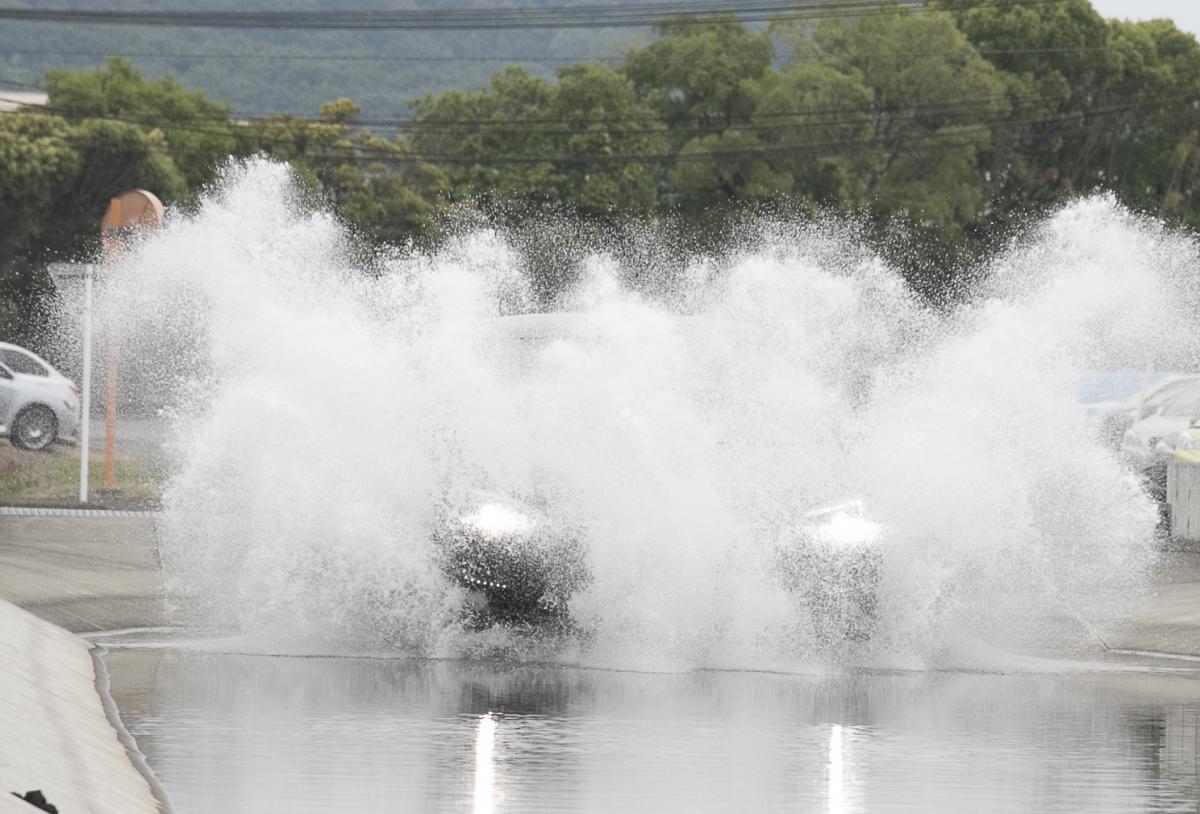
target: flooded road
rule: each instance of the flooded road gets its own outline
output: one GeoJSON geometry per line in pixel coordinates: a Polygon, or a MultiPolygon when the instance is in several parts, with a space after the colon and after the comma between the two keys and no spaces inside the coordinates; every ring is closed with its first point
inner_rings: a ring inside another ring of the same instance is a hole
{"type": "Polygon", "coordinates": [[[166,649],[123,649],[107,655],[113,694],[125,722],[180,814],[217,812],[438,811],[513,812],[589,811],[1070,812],[1195,811],[1200,797],[1200,672],[1184,669],[1153,672],[1127,669],[1011,674],[945,672],[812,675],[736,672],[640,673],[476,662],[246,656],[166,649]]]}
{"type": "Polygon", "coordinates": [[[258,158],[229,168],[209,194],[113,271],[96,324],[113,327],[124,352],[168,376],[161,393],[169,475],[156,525],[155,567],[175,629],[257,644],[222,649],[302,658],[218,654],[211,643],[115,648],[109,662],[116,704],[180,812],[489,811],[1196,812],[1200,673],[1061,662],[1107,651],[1199,653],[1195,562],[1178,569],[1158,551],[1158,509],[1139,476],[1117,456],[1080,402],[1079,382],[1097,374],[1193,370],[1200,353],[1200,245],[1103,197],[1082,198],[1024,226],[1005,249],[962,273],[971,290],[934,305],[847,223],[751,219],[718,251],[695,254],[667,228],[572,237],[548,254],[514,231],[464,222],[436,245],[367,257],[334,214],[297,203],[309,197],[289,167],[258,158]],[[524,628],[545,624],[580,638],[562,656],[524,628]],[[911,672],[813,670],[793,664],[799,658],[911,672]],[[561,298],[545,299],[547,267],[574,279],[561,298]],[[408,653],[412,660],[326,658],[333,653],[408,653]]]}

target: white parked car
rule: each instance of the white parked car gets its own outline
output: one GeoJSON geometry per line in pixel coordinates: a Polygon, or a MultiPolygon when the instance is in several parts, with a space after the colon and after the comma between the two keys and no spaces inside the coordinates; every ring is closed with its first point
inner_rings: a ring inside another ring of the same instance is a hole
{"type": "Polygon", "coordinates": [[[13,445],[23,449],[43,450],[56,441],[74,443],[80,422],[79,388],[45,361],[28,350],[15,345],[0,342],[0,436],[7,436],[13,445]]]}
{"type": "Polygon", "coordinates": [[[1120,448],[1125,460],[1135,469],[1145,471],[1162,464],[1170,457],[1181,432],[1187,429],[1200,414],[1200,383],[1192,382],[1159,405],[1156,412],[1136,422],[1125,433],[1120,448]]]}
{"type": "Polygon", "coordinates": [[[1101,440],[1115,449],[1121,444],[1123,435],[1136,422],[1156,413],[1167,400],[1200,381],[1200,377],[1194,374],[1164,371],[1156,371],[1148,375],[1144,372],[1127,370],[1087,374],[1079,383],[1080,403],[1101,440]]]}

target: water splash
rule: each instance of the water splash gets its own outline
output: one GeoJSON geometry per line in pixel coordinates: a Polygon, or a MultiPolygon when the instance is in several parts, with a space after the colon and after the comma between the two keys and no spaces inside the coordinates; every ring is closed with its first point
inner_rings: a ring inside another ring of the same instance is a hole
{"type": "Polygon", "coordinates": [[[167,493],[163,555],[172,591],[198,599],[198,621],[227,629],[412,654],[450,655],[517,646],[501,633],[465,635],[456,620],[463,596],[438,570],[429,540],[438,507],[450,495],[481,487],[523,495],[552,493],[557,507],[585,530],[594,580],[571,607],[595,632],[559,656],[613,665],[766,665],[829,657],[813,633],[819,626],[774,577],[768,530],[805,509],[851,494],[862,496],[887,529],[879,628],[870,642],[834,649],[874,663],[928,664],[951,658],[964,641],[1015,642],[1034,638],[1078,596],[1136,581],[1150,557],[1155,512],[1137,482],[1091,435],[1075,402],[1075,381],[1085,371],[1146,365],[1188,366],[1197,349],[1194,243],[1101,197],[1078,202],[1035,227],[978,274],[977,297],[946,312],[926,307],[888,266],[838,224],[763,223],[726,257],[697,257],[675,269],[671,296],[639,291],[617,245],[598,246],[582,260],[582,283],[563,301],[574,329],[517,367],[494,339],[500,315],[527,310],[535,299],[522,252],[498,230],[464,231],[437,251],[395,250],[357,269],[360,252],[332,216],[304,206],[285,167],[259,161],[234,166],[192,215],[179,216],[124,264],[108,293],[110,322],[132,336],[154,336],[153,351],[171,368],[175,473],[167,493]]]}

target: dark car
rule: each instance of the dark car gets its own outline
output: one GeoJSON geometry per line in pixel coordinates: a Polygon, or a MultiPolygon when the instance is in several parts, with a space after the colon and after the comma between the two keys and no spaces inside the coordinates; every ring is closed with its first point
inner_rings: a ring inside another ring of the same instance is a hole
{"type": "Polygon", "coordinates": [[[870,638],[876,627],[881,565],[881,526],[865,517],[861,501],[854,500],[808,512],[801,519],[778,534],[776,561],[785,588],[797,598],[808,613],[815,636],[821,643],[830,644],[839,641],[862,641],[870,638]]]}
{"type": "Polygon", "coordinates": [[[470,506],[447,508],[441,513],[433,534],[433,542],[444,573],[468,593],[462,619],[467,629],[480,630],[499,625],[531,631],[570,632],[576,629],[567,609],[570,598],[590,581],[586,548],[581,533],[570,525],[525,502],[482,494],[470,506]]]}

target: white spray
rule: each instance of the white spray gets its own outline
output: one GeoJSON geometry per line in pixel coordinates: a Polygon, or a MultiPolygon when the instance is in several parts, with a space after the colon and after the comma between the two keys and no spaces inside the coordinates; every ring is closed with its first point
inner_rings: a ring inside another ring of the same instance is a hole
{"type": "Polygon", "coordinates": [[[762,530],[829,500],[861,495],[886,532],[879,630],[854,657],[886,664],[937,662],[971,638],[1005,641],[1060,611],[1070,598],[1137,580],[1150,555],[1155,511],[1134,477],[1092,438],[1074,398],[1081,372],[1146,365],[1190,366],[1196,347],[1195,244],[1098,197],[1070,206],[1041,224],[979,274],[979,296],[946,314],[923,305],[885,264],[837,226],[766,224],[742,252],[720,260],[698,258],[676,271],[694,284],[667,303],[621,285],[625,270],[601,245],[585,262],[584,282],[565,304],[580,336],[552,342],[517,376],[493,344],[498,315],[528,310],[532,300],[518,250],[498,231],[463,232],[436,252],[398,251],[358,271],[349,239],[333,217],[301,207],[286,168],[260,161],[233,167],[194,214],[176,218],[124,265],[108,293],[108,319],[134,336],[158,335],[173,372],[174,474],[165,498],[164,561],[172,590],[197,602],[197,622],[327,649],[331,644],[418,655],[461,655],[479,647],[456,623],[461,594],[437,568],[429,540],[437,506],[448,494],[482,485],[519,494],[550,491],[586,533],[593,580],[571,607],[594,631],[568,655],[602,664],[752,666],[818,658],[796,606],[774,577],[762,530]]]}

